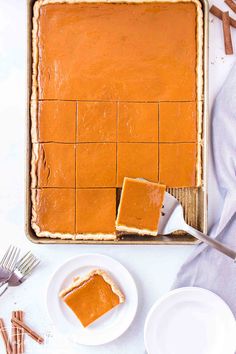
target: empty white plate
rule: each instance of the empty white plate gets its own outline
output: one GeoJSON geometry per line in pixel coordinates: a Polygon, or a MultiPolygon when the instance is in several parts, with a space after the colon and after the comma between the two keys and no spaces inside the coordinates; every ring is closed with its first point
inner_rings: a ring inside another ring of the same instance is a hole
{"type": "Polygon", "coordinates": [[[84,254],[69,260],[60,267],[53,276],[48,287],[47,296],[47,305],[49,314],[57,330],[69,339],[78,344],[93,345],[97,345],[104,344],[113,340],[118,337],[127,330],[134,318],[136,313],[138,302],[138,297],[136,285],[132,277],[126,268],[117,261],[107,256],[99,254],[84,254]],[[68,287],[71,283],[74,277],[80,275],[84,275],[96,268],[102,269],[108,272],[118,285],[126,297],[125,303],[121,304],[100,318],[87,328],[83,327],[80,322],[70,309],[60,300],[58,295],[62,289],[68,287]]]}
{"type": "Polygon", "coordinates": [[[158,300],[151,309],[146,319],[144,331],[144,336],[145,344],[148,354],[234,354],[236,347],[236,324],[234,316],[226,303],[217,295],[207,290],[195,287],[187,287],[171,291],[165,296],[158,300]]]}

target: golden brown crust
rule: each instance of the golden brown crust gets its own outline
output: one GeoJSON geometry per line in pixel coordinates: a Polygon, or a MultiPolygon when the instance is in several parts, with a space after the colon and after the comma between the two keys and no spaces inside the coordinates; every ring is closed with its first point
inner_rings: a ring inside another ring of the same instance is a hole
{"type": "Polygon", "coordinates": [[[99,275],[103,277],[104,281],[110,285],[113,292],[114,293],[119,297],[119,302],[122,303],[126,300],[124,295],[119,288],[112,278],[108,275],[108,273],[100,269],[95,269],[87,274],[86,276],[80,277],[81,276],[76,277],[70,287],[67,288],[62,290],[58,295],[62,298],[70,292],[75,289],[79,287],[85,282],[90,279],[93,275],[99,275]]]}
{"type": "Polygon", "coordinates": [[[86,233],[88,234],[76,234],[75,237],[76,240],[94,240],[107,241],[111,241],[116,239],[117,238],[115,234],[104,234],[100,233],[96,234],[90,234],[86,233]]]}
{"type": "Polygon", "coordinates": [[[146,229],[139,229],[132,227],[128,227],[124,225],[116,225],[116,230],[122,232],[128,233],[128,234],[132,233],[137,234],[143,236],[149,235],[152,236],[157,236],[157,232],[146,229]]]}

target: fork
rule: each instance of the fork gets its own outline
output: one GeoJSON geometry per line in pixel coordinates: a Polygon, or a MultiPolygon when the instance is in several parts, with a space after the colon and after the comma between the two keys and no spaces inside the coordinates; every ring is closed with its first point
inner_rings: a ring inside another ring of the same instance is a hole
{"type": "Polygon", "coordinates": [[[179,230],[185,231],[196,238],[221,252],[231,258],[236,262],[236,252],[220,242],[197,230],[192,227],[185,222],[183,214],[183,210],[182,206],[176,198],[169,193],[165,191],[165,195],[159,224],[158,229],[158,233],[162,235],[166,235],[179,230]]]}
{"type": "Polygon", "coordinates": [[[10,245],[6,252],[5,253],[1,261],[0,262],[0,282],[9,279],[9,278],[14,270],[15,266],[19,256],[20,251],[17,247],[10,245]]]}
{"type": "Polygon", "coordinates": [[[21,285],[31,274],[33,270],[37,267],[40,262],[41,261],[30,252],[29,252],[19,260],[16,264],[14,270],[11,275],[9,279],[6,280],[0,284],[0,297],[7,290],[9,286],[13,287],[21,285]]]}

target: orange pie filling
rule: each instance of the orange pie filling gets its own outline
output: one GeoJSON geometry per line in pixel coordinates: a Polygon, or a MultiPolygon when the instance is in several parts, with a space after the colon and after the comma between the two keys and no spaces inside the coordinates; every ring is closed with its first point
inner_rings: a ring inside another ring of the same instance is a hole
{"type": "Polygon", "coordinates": [[[165,186],[159,184],[137,179],[126,178],[124,180],[120,203],[116,223],[116,228],[118,231],[122,231],[130,233],[137,233],[143,235],[149,235],[156,236],[158,232],[158,226],[162,207],[166,188],[165,186]]]}
{"type": "Polygon", "coordinates": [[[84,277],[80,277],[76,278],[70,287],[61,291],[60,296],[67,306],[73,311],[84,327],[88,326],[99,318],[118,305],[124,302],[125,298],[123,294],[108,274],[102,270],[94,270],[84,277]]]}

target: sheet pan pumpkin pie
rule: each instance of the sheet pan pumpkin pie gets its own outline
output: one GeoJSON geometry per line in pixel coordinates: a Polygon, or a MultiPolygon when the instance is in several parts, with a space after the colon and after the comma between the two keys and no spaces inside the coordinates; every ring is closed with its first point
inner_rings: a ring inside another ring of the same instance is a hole
{"type": "Polygon", "coordinates": [[[116,238],[115,223],[118,206],[118,192],[125,178],[145,178],[151,182],[163,184],[170,188],[195,188],[201,185],[201,166],[200,155],[202,111],[202,40],[203,32],[201,3],[197,0],[168,1],[84,2],[74,0],[36,0],[33,11],[32,53],[31,137],[32,145],[31,182],[32,194],[32,226],[37,236],[78,239],[112,240],[116,238]]]}

